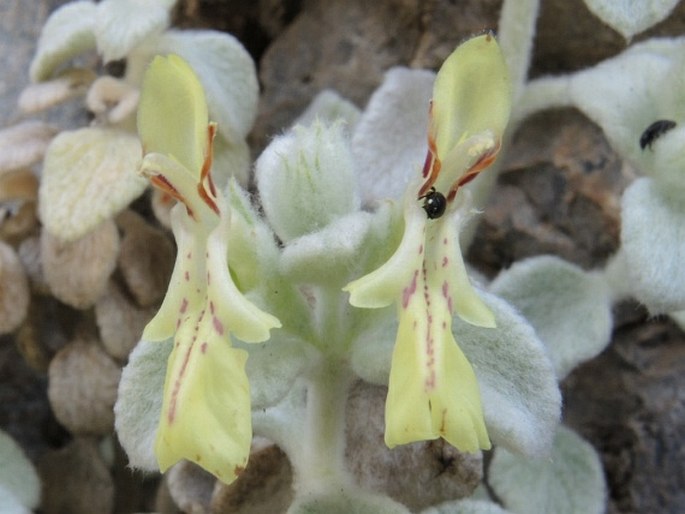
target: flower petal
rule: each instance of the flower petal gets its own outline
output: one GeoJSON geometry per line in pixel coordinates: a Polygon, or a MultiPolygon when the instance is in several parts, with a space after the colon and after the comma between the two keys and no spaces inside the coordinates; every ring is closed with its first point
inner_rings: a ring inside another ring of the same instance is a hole
{"type": "Polygon", "coordinates": [[[186,60],[196,73],[206,94],[208,106],[213,118],[218,124],[218,132],[230,143],[238,144],[245,138],[251,129],[256,116],[259,88],[255,65],[249,53],[235,37],[222,32],[207,30],[168,30],[154,44],[154,53],[174,53],[186,60]]]}
{"type": "Polygon", "coordinates": [[[427,277],[425,268],[413,281],[411,287],[416,293],[410,295],[407,302],[400,306],[400,320],[396,344],[393,355],[385,417],[386,423],[385,442],[391,448],[399,444],[442,437],[459,450],[471,452],[491,448],[484,422],[479,389],[476,377],[470,364],[455,341],[451,331],[451,314],[448,299],[438,291],[431,289],[430,272],[427,277]]]}
{"type": "MultiPolygon", "coordinates": [[[[511,87],[506,64],[502,53],[492,33],[487,33],[464,42],[446,59],[437,75],[434,86],[429,134],[429,142],[435,151],[437,159],[443,163],[454,147],[469,137],[483,133],[491,133],[496,141],[500,140],[509,118],[511,106],[511,87]]],[[[440,180],[441,187],[435,186],[439,190],[447,192],[465,170],[461,169],[445,169],[440,180]]]]}
{"type": "Polygon", "coordinates": [[[458,234],[464,222],[464,214],[460,211],[456,211],[453,215],[444,217],[436,222],[429,230],[426,244],[430,249],[426,259],[430,258],[435,268],[434,277],[443,294],[447,296],[451,312],[457,315],[465,321],[473,325],[494,329],[496,325],[494,316],[490,310],[483,302],[469,280],[460,247],[458,234]]]}
{"type": "Polygon", "coordinates": [[[361,308],[378,308],[390,305],[402,297],[404,288],[412,282],[412,276],[417,276],[419,272],[423,258],[426,223],[426,214],[415,199],[414,188],[409,187],[404,202],[404,220],[405,224],[404,233],[399,246],[393,255],[382,266],[368,274],[346,285],[342,290],[350,293],[350,305],[361,308]]]}
{"type": "Polygon", "coordinates": [[[233,481],[242,471],[247,464],[252,436],[249,386],[245,372],[246,351],[229,347],[228,335],[217,330],[209,308],[192,311],[184,320],[174,338],[174,348],[170,356],[164,388],[164,401],[155,447],[155,452],[162,472],[182,458],[196,463],[227,484],[233,481]]]}
{"type": "Polygon", "coordinates": [[[208,113],[204,90],[191,67],[180,56],[170,55],[166,57],[158,56],[152,61],[144,77],[138,113],[138,129],[143,145],[144,153],[160,153],[167,156],[173,155],[182,165],[199,178],[208,151],[208,113]]]}

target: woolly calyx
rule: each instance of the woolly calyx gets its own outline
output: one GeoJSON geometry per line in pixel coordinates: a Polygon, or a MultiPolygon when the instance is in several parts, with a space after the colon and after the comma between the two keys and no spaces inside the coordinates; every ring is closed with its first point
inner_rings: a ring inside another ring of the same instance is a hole
{"type": "Polygon", "coordinates": [[[340,124],[329,126],[316,123],[310,127],[296,127],[286,135],[276,138],[264,151],[256,163],[256,180],[266,215],[277,236],[285,242],[321,229],[336,219],[358,209],[360,205],[352,159],[343,129],[340,124]]]}
{"type": "Polygon", "coordinates": [[[626,40],[630,40],[634,35],[644,31],[668,17],[674,8],[678,4],[678,0],[658,0],[647,2],[636,2],[632,0],[585,0],[586,7],[608,25],[620,33],[626,40]]]}
{"type": "Polygon", "coordinates": [[[141,165],[141,173],[149,177],[151,182],[180,202],[171,211],[171,224],[178,247],[177,257],[167,294],[158,314],[147,326],[143,334],[143,340],[160,341],[173,337],[174,345],[168,362],[160,420],[155,445],[155,452],[161,471],[166,470],[182,458],[196,463],[224,482],[230,483],[241,473],[247,462],[252,437],[249,387],[245,370],[246,352],[230,346],[230,332],[245,342],[260,342],[268,339],[272,328],[280,326],[280,322],[247,300],[233,282],[227,262],[231,212],[223,195],[214,185],[210,174],[214,125],[207,122],[207,110],[201,85],[190,66],[178,56],[155,57],[144,79],[138,120],[141,139],[147,152],[141,165]]]}
{"type": "Polygon", "coordinates": [[[342,121],[349,132],[353,131],[361,115],[361,111],[354,104],[340,96],[336,91],[327,89],[322,91],[315,97],[307,108],[295,121],[292,125],[310,126],[318,120],[326,124],[332,124],[342,121]]]}
{"type": "Polygon", "coordinates": [[[510,454],[503,448],[497,448],[489,469],[491,486],[507,508],[514,512],[524,512],[528,514],[544,514],[552,512],[560,514],[573,514],[577,513],[598,514],[605,512],[606,494],[606,486],[600,459],[593,447],[570,429],[559,426],[556,431],[552,453],[549,459],[532,460],[510,454]]]}
{"type": "Polygon", "coordinates": [[[657,181],[649,178],[641,178],[631,184],[624,193],[622,200],[621,250],[624,260],[631,292],[636,299],[645,304],[652,314],[660,314],[685,309],[685,270],[682,265],[681,251],[685,246],[685,201],[681,191],[661,187],[657,181]]]}
{"type": "Polygon", "coordinates": [[[84,236],[102,222],[111,218],[142,193],[147,182],[135,173],[140,162],[141,148],[139,141],[134,135],[120,130],[107,128],[84,128],[74,131],[61,132],[51,143],[46,151],[39,193],[39,213],[42,223],[50,233],[64,241],[73,241],[84,236]]]}
{"type": "Polygon", "coordinates": [[[490,290],[513,304],[531,324],[542,341],[547,346],[559,380],[563,379],[575,366],[598,355],[609,344],[612,327],[611,300],[606,284],[596,276],[586,273],[578,267],[553,256],[542,256],[521,261],[499,275],[490,285],[490,290]]]}
{"type": "Polygon", "coordinates": [[[260,287],[266,287],[264,283],[271,270],[276,269],[279,252],[273,234],[263,218],[259,216],[250,201],[249,194],[238,183],[236,179],[230,179],[224,192],[231,207],[231,229],[228,236],[228,259],[232,275],[239,289],[244,292],[251,291],[260,287]]]}

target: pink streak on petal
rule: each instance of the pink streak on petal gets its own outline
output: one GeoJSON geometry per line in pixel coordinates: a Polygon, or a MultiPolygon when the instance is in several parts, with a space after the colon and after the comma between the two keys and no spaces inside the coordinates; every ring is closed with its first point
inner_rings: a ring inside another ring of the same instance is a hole
{"type": "Polygon", "coordinates": [[[442,285],[442,293],[443,297],[447,300],[449,313],[453,313],[452,306],[452,298],[450,294],[449,293],[449,286],[447,281],[444,281],[442,285]]]}
{"type": "Polygon", "coordinates": [[[413,295],[416,291],[417,283],[418,270],[416,270],[413,275],[412,280],[409,286],[403,289],[402,298],[402,306],[405,310],[407,308],[410,300],[413,295]]]}
{"type": "Polygon", "coordinates": [[[213,317],[213,325],[215,330],[216,330],[219,335],[223,335],[224,333],[224,327],[220,320],[216,317],[213,317]]]}

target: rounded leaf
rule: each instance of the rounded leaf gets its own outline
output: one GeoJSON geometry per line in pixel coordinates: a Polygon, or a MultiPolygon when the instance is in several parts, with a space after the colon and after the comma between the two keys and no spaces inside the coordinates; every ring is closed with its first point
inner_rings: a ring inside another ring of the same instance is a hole
{"type": "Polygon", "coordinates": [[[129,466],[151,471],[157,471],[159,467],[153,450],[162,409],[163,393],[168,358],[173,346],[173,340],[169,340],[152,342],[141,340],[130,355],[128,363],[123,369],[119,385],[117,401],[114,406],[115,426],[118,438],[129,458],[129,466]]]}
{"type": "Polygon", "coordinates": [[[554,371],[543,344],[538,338],[532,326],[503,300],[493,295],[482,292],[482,298],[495,315],[497,328],[482,328],[467,323],[454,316],[452,330],[464,353],[474,369],[480,389],[486,425],[492,442],[527,456],[544,456],[551,447],[554,430],[559,421],[561,408],[561,397],[554,371]]]}
{"type": "Polygon", "coordinates": [[[57,68],[70,59],[88,50],[94,49],[96,45],[94,32],[97,18],[97,7],[94,2],[87,0],[71,2],[56,9],[50,16],[43,27],[37,46],[36,52],[30,66],[29,72],[32,81],[37,82],[49,79],[57,68]]]}
{"type": "Polygon", "coordinates": [[[601,514],[605,512],[606,502],[606,487],[603,470],[599,457],[593,447],[570,429],[559,426],[555,432],[552,454],[546,459],[534,460],[510,454],[503,448],[496,448],[489,470],[489,482],[497,495],[511,512],[521,514],[601,514]]]}
{"type": "Polygon", "coordinates": [[[628,40],[637,34],[649,28],[668,17],[680,0],[653,0],[647,1],[623,0],[584,0],[589,10],[608,25],[620,33],[628,40]]]}
{"type": "Polygon", "coordinates": [[[393,68],[386,73],[382,85],[374,92],[356,126],[352,136],[351,149],[358,168],[359,181],[366,186],[362,193],[365,202],[383,198],[401,198],[409,183],[412,176],[418,176],[427,152],[427,138],[429,105],[435,74],[429,71],[400,68],[393,68]]]}
{"type": "Polygon", "coordinates": [[[642,178],[631,184],[624,193],[622,203],[621,251],[624,257],[631,292],[636,299],[645,304],[652,314],[660,314],[685,309],[685,268],[682,262],[681,252],[685,245],[685,197],[679,189],[666,190],[661,188],[655,180],[642,178]]]}
{"type": "Polygon", "coordinates": [[[103,128],[84,128],[74,131],[66,131],[59,134],[49,146],[45,157],[39,194],[39,214],[44,227],[54,235],[65,241],[72,241],[83,236],[105,220],[110,219],[144,191],[147,183],[136,171],[142,155],[140,143],[134,135],[120,130],[103,128]]]}
{"type": "Polygon", "coordinates": [[[552,256],[540,256],[519,262],[500,274],[490,285],[491,291],[510,302],[529,321],[548,350],[559,380],[563,379],[575,366],[598,355],[609,344],[612,327],[611,301],[606,283],[596,276],[586,272],[574,265],[552,256]]]}

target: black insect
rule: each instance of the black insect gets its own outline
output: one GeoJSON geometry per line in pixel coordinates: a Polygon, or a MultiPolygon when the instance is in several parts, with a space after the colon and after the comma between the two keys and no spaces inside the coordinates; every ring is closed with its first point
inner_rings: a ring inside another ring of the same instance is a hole
{"type": "Polygon", "coordinates": [[[658,120],[647,127],[641,135],[639,143],[642,150],[648,147],[652,150],[652,144],[662,135],[676,127],[676,122],[669,120],[658,120]]]}
{"type": "Polygon", "coordinates": [[[433,186],[428,193],[418,198],[420,199],[424,199],[423,208],[426,212],[429,219],[433,219],[440,218],[445,212],[447,205],[447,201],[444,195],[436,190],[433,186]]]}

